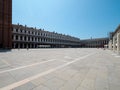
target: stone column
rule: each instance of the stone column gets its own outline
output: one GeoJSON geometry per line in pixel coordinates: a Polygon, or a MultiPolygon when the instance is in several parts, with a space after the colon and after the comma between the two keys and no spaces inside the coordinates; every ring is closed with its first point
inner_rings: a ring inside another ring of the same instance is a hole
{"type": "Polygon", "coordinates": [[[22,36],[22,40],[24,41],[24,36],[22,36]]]}
{"type": "Polygon", "coordinates": [[[18,36],[18,41],[20,41],[20,36],[18,36]]]}
{"type": "Polygon", "coordinates": [[[120,56],[120,33],[117,33],[117,52],[120,56]]]}
{"type": "Polygon", "coordinates": [[[38,41],[38,36],[37,38],[37,43],[38,41]]]}
{"type": "Polygon", "coordinates": [[[33,42],[35,42],[35,37],[33,37],[33,42]]]}
{"type": "Polygon", "coordinates": [[[112,50],[112,40],[110,40],[109,43],[109,49],[112,50]]]}
{"type": "Polygon", "coordinates": [[[30,37],[30,41],[32,42],[32,37],[30,37]]]}
{"type": "Polygon", "coordinates": [[[20,43],[18,43],[18,49],[20,49],[20,43]]]}
{"type": "Polygon", "coordinates": [[[14,43],[14,47],[12,48],[15,48],[16,44],[17,43],[14,43]]]}
{"type": "Polygon", "coordinates": [[[28,35],[26,38],[26,41],[28,41],[28,35]]]}
{"type": "Polygon", "coordinates": [[[13,35],[13,40],[16,40],[16,35],[13,35]]]}
{"type": "Polygon", "coordinates": [[[28,50],[28,44],[25,45],[27,45],[26,47],[28,50]]]}
{"type": "Polygon", "coordinates": [[[116,45],[115,42],[115,35],[113,38],[113,51],[115,52],[116,45]]]}

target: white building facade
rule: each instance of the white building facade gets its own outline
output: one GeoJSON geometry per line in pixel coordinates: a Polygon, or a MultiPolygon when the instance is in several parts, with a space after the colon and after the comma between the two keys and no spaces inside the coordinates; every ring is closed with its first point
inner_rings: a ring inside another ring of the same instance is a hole
{"type": "Polygon", "coordinates": [[[113,31],[112,39],[109,40],[109,49],[112,50],[119,55],[120,55],[120,24],[115,31],[114,33],[113,31]]]}
{"type": "Polygon", "coordinates": [[[15,48],[40,48],[40,47],[44,48],[42,47],[47,48],[60,48],[75,47],[79,47],[80,45],[80,39],[78,38],[67,35],[60,34],[53,32],[46,31],[41,29],[38,29],[25,26],[27,25],[23,26],[18,24],[19,25],[12,25],[12,47],[15,48]]]}

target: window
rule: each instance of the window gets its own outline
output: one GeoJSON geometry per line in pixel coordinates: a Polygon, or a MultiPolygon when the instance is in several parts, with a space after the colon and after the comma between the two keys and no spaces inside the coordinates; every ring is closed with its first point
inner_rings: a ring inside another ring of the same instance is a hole
{"type": "Polygon", "coordinates": [[[35,36],[35,41],[37,41],[37,38],[35,36]]]}
{"type": "Polygon", "coordinates": [[[26,40],[26,35],[24,38],[25,42],[26,40]]]}
{"type": "Polygon", "coordinates": [[[34,40],[33,36],[32,38],[32,42],[34,40]]]}
{"type": "Polygon", "coordinates": [[[28,34],[30,34],[30,31],[28,31],[28,34]]]}
{"type": "Polygon", "coordinates": [[[35,35],[37,35],[37,32],[35,32],[35,35]]]}
{"type": "Polygon", "coordinates": [[[22,32],[22,30],[20,29],[21,34],[22,32]]]}
{"type": "Polygon", "coordinates": [[[16,36],[16,40],[18,40],[18,36],[16,36]]]}
{"type": "Polygon", "coordinates": [[[20,40],[22,40],[22,36],[20,36],[20,40]]]}
{"type": "Polygon", "coordinates": [[[16,29],[16,32],[18,32],[18,29],[16,29]]]}
{"type": "Polygon", "coordinates": [[[28,41],[30,41],[30,37],[28,37],[28,41]]]}

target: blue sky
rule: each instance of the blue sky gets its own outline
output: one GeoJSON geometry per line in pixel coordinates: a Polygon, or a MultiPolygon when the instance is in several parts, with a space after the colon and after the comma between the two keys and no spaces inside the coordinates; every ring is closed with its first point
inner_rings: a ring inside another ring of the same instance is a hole
{"type": "Polygon", "coordinates": [[[60,33],[66,34],[77,37],[81,39],[87,39],[92,37],[94,38],[107,37],[107,33],[111,31],[114,31],[120,23],[120,0],[13,0],[13,16],[12,23],[15,24],[19,23],[23,25],[25,25],[26,23],[27,26],[40,28],[44,29],[48,31],[54,31],[60,33]]]}

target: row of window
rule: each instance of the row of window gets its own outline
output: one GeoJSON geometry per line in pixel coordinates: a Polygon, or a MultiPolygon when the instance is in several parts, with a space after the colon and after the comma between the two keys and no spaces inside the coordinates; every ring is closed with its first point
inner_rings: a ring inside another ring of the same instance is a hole
{"type": "MultiPolygon", "coordinates": [[[[18,41],[30,41],[30,42],[57,42],[57,43],[73,43],[73,42],[70,41],[65,41],[65,40],[46,39],[47,38],[27,37],[27,36],[18,36],[18,35],[14,35],[14,36],[12,36],[12,40],[16,41],[15,40],[18,40],[18,41]]],[[[75,43],[75,42],[74,43],[75,43]]]]}
{"type": "Polygon", "coordinates": [[[64,39],[74,41],[79,41],[79,40],[73,37],[63,35],[54,33],[49,33],[51,32],[47,33],[42,31],[37,31],[39,30],[35,31],[30,30],[32,31],[29,30],[25,30],[13,28],[13,32],[16,33],[26,34],[35,35],[39,35],[40,36],[53,38],[60,39],[64,39]]]}
{"type": "Polygon", "coordinates": [[[108,41],[101,41],[97,42],[92,42],[86,44],[108,44],[108,41]]]}

